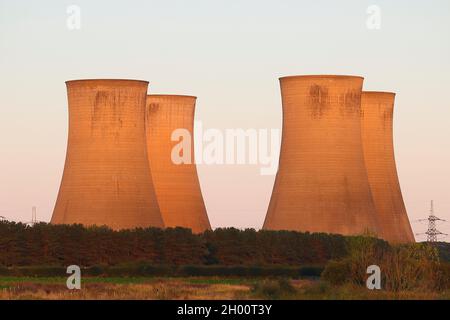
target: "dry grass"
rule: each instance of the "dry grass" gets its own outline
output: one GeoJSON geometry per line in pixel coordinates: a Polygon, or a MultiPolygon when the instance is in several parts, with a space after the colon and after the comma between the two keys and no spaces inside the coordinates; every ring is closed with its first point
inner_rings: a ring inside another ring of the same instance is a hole
{"type": "Polygon", "coordinates": [[[306,300],[314,299],[315,300],[450,300],[450,291],[439,292],[413,291],[400,291],[396,292],[384,290],[369,290],[363,287],[352,284],[347,284],[339,286],[334,286],[321,282],[319,282],[312,285],[306,286],[297,291],[295,299],[306,300]]]}
{"type": "Polygon", "coordinates": [[[340,300],[363,299],[418,299],[422,300],[435,299],[450,299],[450,292],[427,292],[411,291],[393,292],[368,290],[359,286],[352,285],[332,286],[319,281],[307,280],[290,280],[286,286],[285,280],[280,284],[279,280],[259,280],[232,278],[232,279],[213,277],[187,278],[119,278],[115,279],[95,278],[85,279],[82,285],[82,289],[73,291],[67,289],[63,278],[56,279],[48,278],[40,279],[0,278],[0,299],[34,299],[63,300],[78,299],[99,300],[113,300],[127,299],[136,300],[209,299],[298,299],[335,299],[340,300]]]}
{"type": "Polygon", "coordinates": [[[30,282],[10,283],[0,288],[0,299],[38,299],[61,300],[80,299],[119,300],[123,299],[142,300],[153,300],[160,299],[164,300],[175,299],[236,299],[242,296],[242,294],[249,290],[249,285],[225,284],[218,283],[214,284],[191,283],[185,279],[148,279],[142,279],[142,283],[112,283],[100,281],[97,283],[90,283],[83,284],[81,290],[68,290],[64,283],[37,283],[30,282]]]}

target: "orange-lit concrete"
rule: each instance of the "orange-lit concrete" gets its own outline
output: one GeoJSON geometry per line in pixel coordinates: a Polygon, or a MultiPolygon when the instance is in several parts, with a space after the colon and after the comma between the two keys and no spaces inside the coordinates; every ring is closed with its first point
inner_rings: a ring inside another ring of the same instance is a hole
{"type": "Polygon", "coordinates": [[[393,114],[395,94],[387,92],[363,92],[361,100],[362,114],[362,133],[363,147],[368,176],[375,205],[377,212],[378,221],[380,228],[379,236],[390,242],[413,242],[414,238],[405,207],[402,196],[397,174],[393,144],[393,114]]]}
{"type": "Polygon", "coordinates": [[[76,80],[66,82],[68,93],[69,115],[69,131],[66,161],[61,185],[51,223],[60,224],[106,225],[114,229],[123,229],[154,226],[163,228],[163,222],[157,202],[152,182],[148,161],[145,132],[145,105],[148,82],[131,80],[76,80]]]}
{"type": "Polygon", "coordinates": [[[336,233],[347,235],[367,233],[378,234],[377,221],[364,161],[361,133],[361,94],[363,78],[350,76],[291,76],[280,79],[283,110],[283,126],[280,162],[272,196],[263,229],[336,233]]]}
{"type": "Polygon", "coordinates": [[[166,228],[179,226],[192,229],[193,232],[198,233],[210,229],[210,225],[205,208],[194,161],[194,150],[193,131],[196,97],[171,95],[149,95],[147,99],[146,120],[147,144],[151,171],[158,201],[166,228]],[[173,131],[180,128],[187,129],[192,138],[190,142],[191,164],[175,164],[171,157],[173,147],[180,141],[171,141],[173,131]]]}

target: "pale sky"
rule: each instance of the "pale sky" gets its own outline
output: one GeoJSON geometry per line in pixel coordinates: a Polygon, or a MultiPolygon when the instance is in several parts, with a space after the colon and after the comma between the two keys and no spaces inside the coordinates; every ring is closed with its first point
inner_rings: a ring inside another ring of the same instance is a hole
{"type": "MultiPolygon", "coordinates": [[[[450,221],[450,101],[448,97],[450,66],[450,4],[448,0],[413,1],[346,0],[342,1],[254,0],[127,1],[49,0],[34,1],[0,0],[0,215],[12,220],[28,222],[31,218],[31,207],[36,206],[39,220],[50,221],[63,170],[67,138],[67,102],[64,82],[69,79],[90,78],[127,78],[148,80],[150,93],[190,94],[198,96],[196,118],[209,128],[281,128],[281,104],[278,78],[285,75],[304,74],[348,74],[365,76],[365,90],[392,91],[397,93],[395,112],[395,148],[400,181],[409,215],[415,233],[424,231],[427,226],[413,221],[427,216],[431,198],[435,201],[436,215],[450,221]],[[80,8],[81,29],[71,30],[67,27],[67,7],[74,4],[80,8]],[[366,24],[369,15],[366,9],[375,4],[381,11],[380,29],[369,29],[366,24]]],[[[198,170],[209,216],[213,227],[261,228],[270,197],[274,176],[261,176],[256,166],[202,166],[198,170]]],[[[442,231],[450,233],[450,222],[439,225],[442,231]]]]}

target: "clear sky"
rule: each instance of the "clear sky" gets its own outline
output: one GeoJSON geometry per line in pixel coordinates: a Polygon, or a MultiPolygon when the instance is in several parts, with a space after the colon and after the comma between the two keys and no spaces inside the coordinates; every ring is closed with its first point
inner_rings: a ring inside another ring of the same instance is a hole
{"type": "MultiPolygon", "coordinates": [[[[365,76],[365,89],[397,92],[395,115],[395,146],[400,181],[413,229],[417,232],[424,231],[427,226],[413,221],[427,216],[430,199],[435,199],[436,214],[450,221],[450,101],[449,97],[450,53],[450,0],[413,1],[409,0],[346,0],[342,1],[256,0],[125,1],[53,0],[30,1],[0,0],[0,215],[17,221],[30,221],[31,207],[37,206],[39,220],[50,221],[64,165],[67,134],[67,103],[64,80],[81,78],[130,78],[150,80],[149,90],[153,93],[189,94],[198,96],[196,119],[202,121],[206,128],[281,128],[281,106],[278,77],[295,74],[351,74],[365,76]],[[80,7],[80,29],[71,30],[67,25],[67,9],[71,4],[80,7]],[[374,4],[381,10],[379,30],[367,28],[368,8],[374,4]]],[[[211,222],[214,227],[228,226],[261,228],[267,208],[274,176],[260,176],[258,166],[209,166],[201,165],[199,174],[211,222]]],[[[450,234],[450,223],[440,225],[442,230],[450,234]]]]}

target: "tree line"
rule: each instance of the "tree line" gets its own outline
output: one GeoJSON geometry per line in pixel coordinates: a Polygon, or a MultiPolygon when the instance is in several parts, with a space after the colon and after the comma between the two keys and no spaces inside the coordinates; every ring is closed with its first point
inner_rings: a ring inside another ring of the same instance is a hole
{"type": "MultiPolygon", "coordinates": [[[[137,263],[143,263],[153,265],[168,265],[181,266],[196,265],[212,266],[216,265],[227,266],[276,266],[324,265],[331,260],[339,260],[352,254],[354,244],[368,236],[345,236],[332,234],[285,231],[273,231],[248,229],[240,230],[233,228],[216,229],[199,234],[193,234],[190,229],[178,228],[170,228],[164,229],[154,228],[114,231],[106,227],[84,227],[80,225],[54,225],[41,223],[30,226],[20,223],[1,221],[0,226],[0,266],[8,267],[15,266],[65,266],[73,264],[85,267],[102,265],[109,266],[137,263]]],[[[448,261],[450,257],[450,244],[440,243],[436,245],[442,260],[448,261]]],[[[390,246],[382,240],[373,239],[381,246],[390,246]]]]}
{"type": "Polygon", "coordinates": [[[105,227],[84,227],[80,225],[53,225],[41,223],[30,226],[20,223],[4,221],[0,223],[0,266],[31,266],[35,265],[64,266],[75,264],[82,266],[105,265],[115,265],[127,263],[142,262],[159,265],[284,265],[321,264],[331,259],[336,259],[347,255],[347,248],[344,236],[319,233],[305,233],[286,231],[257,231],[253,229],[239,230],[234,228],[218,229],[200,234],[193,234],[190,229],[178,228],[170,228],[164,229],[154,228],[114,231],[105,227]]]}

